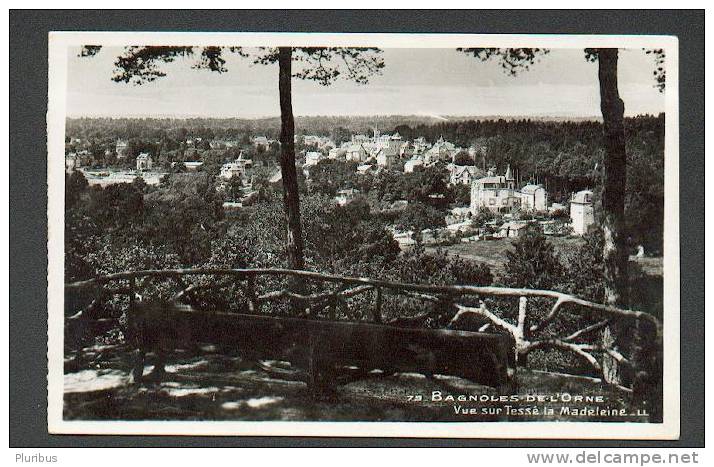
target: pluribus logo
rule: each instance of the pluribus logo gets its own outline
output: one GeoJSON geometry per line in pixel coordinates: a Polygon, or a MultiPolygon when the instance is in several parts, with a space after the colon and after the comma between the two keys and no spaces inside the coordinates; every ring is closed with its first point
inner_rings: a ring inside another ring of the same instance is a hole
{"type": "Polygon", "coordinates": [[[23,453],[17,453],[15,457],[15,463],[54,463],[58,462],[57,456],[53,455],[49,456],[38,453],[30,455],[27,455],[23,453]]]}

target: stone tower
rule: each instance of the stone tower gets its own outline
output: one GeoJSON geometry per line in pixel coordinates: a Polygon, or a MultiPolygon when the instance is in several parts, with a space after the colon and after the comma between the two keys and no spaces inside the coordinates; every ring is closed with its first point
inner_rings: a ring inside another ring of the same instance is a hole
{"type": "Polygon", "coordinates": [[[587,233],[588,227],[594,223],[594,211],[592,199],[593,192],[588,190],[584,190],[574,194],[570,203],[570,214],[573,233],[581,236],[587,233]]]}

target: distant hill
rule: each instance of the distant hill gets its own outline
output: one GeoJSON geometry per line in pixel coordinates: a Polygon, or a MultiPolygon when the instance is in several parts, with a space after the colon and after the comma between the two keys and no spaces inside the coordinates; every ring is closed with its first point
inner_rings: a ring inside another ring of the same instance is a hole
{"type": "MultiPolygon", "coordinates": [[[[125,117],[119,118],[97,117],[67,118],[67,135],[94,131],[104,134],[110,133],[120,137],[127,138],[135,136],[138,131],[143,133],[147,130],[165,130],[183,128],[190,133],[195,131],[202,132],[208,129],[215,131],[219,134],[233,132],[267,136],[277,138],[280,130],[280,117],[274,117],[250,119],[246,118],[164,117],[125,117]]],[[[520,120],[561,122],[566,121],[599,121],[598,117],[551,117],[547,116],[529,117],[475,116],[382,115],[372,116],[296,116],[295,121],[297,134],[309,134],[328,135],[336,128],[343,128],[354,133],[369,133],[375,128],[383,132],[392,132],[396,127],[403,126],[416,127],[422,125],[430,125],[448,122],[475,121],[516,121],[520,120]]]]}

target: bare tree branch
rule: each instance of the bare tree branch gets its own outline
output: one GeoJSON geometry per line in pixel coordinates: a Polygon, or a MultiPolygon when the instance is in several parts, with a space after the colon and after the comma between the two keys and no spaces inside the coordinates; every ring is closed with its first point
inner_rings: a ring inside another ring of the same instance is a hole
{"type": "Polygon", "coordinates": [[[609,324],[609,320],[603,320],[599,322],[582,329],[581,329],[566,337],[563,340],[567,342],[572,341],[578,338],[593,331],[601,329],[609,324]]]}
{"type": "Polygon", "coordinates": [[[517,337],[519,333],[517,327],[500,318],[493,313],[487,310],[484,302],[482,302],[479,308],[463,306],[463,305],[456,304],[458,311],[449,324],[450,326],[456,324],[464,315],[472,314],[486,318],[492,322],[495,325],[507,331],[515,337],[517,337]]]}

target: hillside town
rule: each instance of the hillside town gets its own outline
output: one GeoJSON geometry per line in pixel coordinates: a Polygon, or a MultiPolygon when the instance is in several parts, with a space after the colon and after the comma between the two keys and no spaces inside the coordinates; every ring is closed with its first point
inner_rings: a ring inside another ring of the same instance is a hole
{"type": "MultiPolygon", "coordinates": [[[[326,164],[342,164],[360,178],[389,174],[403,177],[430,169],[440,174],[450,190],[466,190],[469,196],[453,200],[443,211],[443,226],[425,228],[419,231],[392,229],[395,238],[403,248],[421,241],[424,245],[454,242],[468,242],[518,237],[529,225],[538,225],[546,235],[585,235],[595,220],[593,191],[586,189],[571,193],[568,200],[552,201],[546,187],[521,174],[516,174],[509,164],[500,168],[493,166],[486,168],[485,148],[473,146],[464,149],[441,137],[431,143],[421,136],[407,141],[397,132],[386,134],[375,128],[370,135],[353,133],[349,140],[336,144],[330,137],[314,135],[295,136],[295,141],[301,149],[295,162],[310,188],[314,173],[326,164]]],[[[105,159],[116,161],[113,166],[100,166],[88,148],[93,144],[77,138],[68,140],[65,162],[66,172],[81,171],[89,183],[103,186],[131,182],[140,177],[147,185],[158,185],[165,175],[178,172],[193,173],[205,170],[204,156],[224,156],[214,178],[215,189],[225,197],[223,206],[227,211],[238,209],[256,199],[257,191],[253,185],[255,170],[271,170],[268,183],[279,184],[281,176],[277,162],[255,164],[252,158],[280,146],[276,140],[260,135],[251,138],[247,144],[231,139],[188,137],[184,142],[192,160],[168,161],[149,151],[142,151],[131,158],[127,139],[118,139],[113,147],[104,151],[105,159]]],[[[336,187],[332,201],[342,206],[364,196],[354,183],[336,187]]],[[[409,204],[408,200],[396,199],[386,209],[405,209],[409,204]]],[[[430,193],[432,197],[443,197],[445,193],[430,193]]]]}

